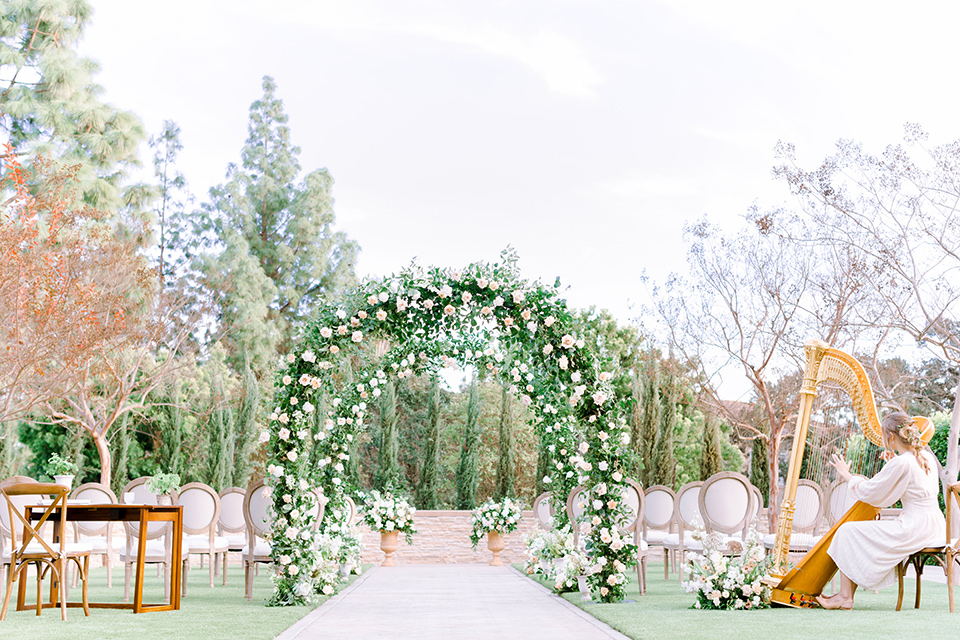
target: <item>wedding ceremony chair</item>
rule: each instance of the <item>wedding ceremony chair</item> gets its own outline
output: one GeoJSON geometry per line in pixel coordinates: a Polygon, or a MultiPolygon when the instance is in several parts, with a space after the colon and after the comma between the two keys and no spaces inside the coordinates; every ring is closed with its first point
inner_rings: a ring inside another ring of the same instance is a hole
{"type": "Polygon", "coordinates": [[[272,497],[266,490],[262,479],[251,484],[246,491],[243,504],[243,515],[245,523],[246,539],[245,545],[241,551],[245,578],[245,596],[246,600],[252,600],[253,590],[253,567],[258,563],[274,563],[270,546],[265,538],[273,521],[272,497]]]}
{"type": "Polygon", "coordinates": [[[535,517],[537,525],[540,529],[549,530],[553,529],[553,523],[555,512],[553,500],[554,493],[551,490],[540,494],[534,501],[532,509],[535,517]]]}
{"type": "Polygon", "coordinates": [[[736,555],[743,547],[743,542],[755,511],[754,506],[755,501],[749,480],[741,474],[729,471],[716,473],[708,478],[701,487],[698,497],[699,509],[703,519],[704,530],[708,533],[716,533],[720,535],[724,545],[722,550],[725,555],[736,555]]]}
{"type": "Polygon", "coordinates": [[[649,547],[643,539],[641,532],[645,509],[645,495],[641,485],[630,478],[624,478],[627,485],[621,497],[622,502],[632,515],[624,521],[618,524],[618,528],[625,533],[631,533],[633,537],[633,542],[637,547],[636,564],[639,594],[643,596],[646,592],[646,568],[648,551],[649,547]]]}
{"type": "Polygon", "coordinates": [[[674,554],[674,564],[679,576],[679,582],[683,582],[686,550],[699,552],[703,550],[702,544],[690,535],[698,525],[702,526],[703,520],[699,507],[699,495],[703,482],[698,480],[686,484],[679,489],[676,494],[674,518],[677,523],[678,532],[666,535],[663,544],[666,551],[674,554]]]}
{"type": "Polygon", "coordinates": [[[229,487],[219,493],[221,507],[217,527],[218,535],[227,539],[227,552],[223,553],[222,562],[222,584],[227,585],[227,575],[228,553],[241,553],[246,541],[245,522],[243,515],[243,503],[246,491],[239,487],[229,487]]]}
{"type": "MultiPolygon", "coordinates": [[[[82,585],[82,604],[85,615],[89,617],[88,590],[88,575],[91,546],[85,543],[66,543],[66,530],[68,503],[68,490],[65,486],[49,483],[8,481],[0,485],[0,494],[4,498],[10,530],[11,548],[4,600],[0,613],[0,621],[4,620],[14,586],[20,576],[26,572],[31,565],[35,565],[37,584],[36,614],[40,616],[43,606],[43,578],[48,575],[53,583],[58,586],[58,597],[62,620],[66,621],[67,597],[66,573],[68,561],[74,563],[82,585]],[[42,537],[40,530],[47,521],[58,524],[59,541],[49,542],[42,537]],[[36,524],[25,516],[26,505],[37,505],[45,508],[36,524]],[[50,499],[48,504],[42,499],[50,499]]],[[[24,593],[18,594],[17,609],[24,608],[24,593]]]]}
{"type": "MultiPolygon", "coordinates": [[[[10,541],[11,531],[11,524],[8,511],[5,505],[0,502],[0,585],[5,583],[6,571],[10,563],[11,553],[11,545],[10,541]]],[[[34,479],[26,476],[13,476],[7,478],[0,482],[0,486],[10,483],[23,482],[37,482],[34,479]]],[[[15,498],[20,501],[29,500],[33,503],[33,498],[15,498]]]]}
{"type": "Polygon", "coordinates": [[[663,553],[665,581],[668,579],[670,567],[670,555],[664,545],[665,537],[673,532],[676,527],[675,516],[675,509],[676,495],[672,488],[662,485],[655,485],[645,490],[645,509],[642,524],[642,538],[647,544],[648,548],[660,547],[663,553]]]}
{"type": "MultiPolygon", "coordinates": [[[[126,543],[119,560],[124,564],[124,601],[129,601],[131,577],[137,562],[139,538],[142,534],[146,539],[146,550],[143,561],[144,565],[153,564],[163,569],[165,599],[170,600],[170,581],[172,557],[173,528],[170,522],[156,522],[148,523],[146,532],[141,532],[138,522],[123,521],[126,537],[126,543]]],[[[127,504],[126,497],[132,494],[132,500],[128,504],[141,504],[154,505],[158,504],[158,496],[145,486],[150,477],[143,476],[129,482],[123,489],[120,503],[127,504]]],[[[185,576],[189,549],[185,537],[181,542],[182,571],[181,576],[185,576]]],[[[181,594],[187,583],[184,577],[181,581],[181,594]]]]}
{"type": "MultiPolygon", "coordinates": [[[[825,503],[823,490],[817,483],[807,479],[800,479],[797,484],[795,507],[790,540],[790,553],[803,554],[810,550],[822,537],[819,531],[823,520],[825,503]]],[[[776,545],[776,533],[770,533],[763,537],[763,544],[768,553],[773,551],[776,545]]]]}
{"type": "MultiPolygon", "coordinates": [[[[124,540],[122,536],[114,536],[114,528],[112,522],[85,522],[73,521],[74,541],[90,544],[92,548],[92,555],[101,555],[107,571],[107,587],[112,589],[112,568],[124,546],[124,540]]],[[[70,494],[70,501],[74,503],[82,501],[92,504],[116,504],[118,501],[115,494],[108,486],[98,483],[91,482],[79,486],[70,494]]],[[[73,586],[77,585],[78,576],[74,573],[73,586]]]]}
{"type": "MultiPolygon", "coordinates": [[[[230,545],[226,537],[217,535],[216,530],[219,521],[221,508],[220,497],[212,487],[203,483],[195,482],[183,486],[178,495],[178,501],[183,510],[182,518],[185,546],[190,555],[208,556],[209,562],[209,586],[213,589],[215,569],[221,554],[225,556],[230,545]]],[[[184,574],[184,586],[182,592],[186,595],[186,574],[184,574]]],[[[186,564],[188,572],[190,565],[189,560],[186,564]]]]}

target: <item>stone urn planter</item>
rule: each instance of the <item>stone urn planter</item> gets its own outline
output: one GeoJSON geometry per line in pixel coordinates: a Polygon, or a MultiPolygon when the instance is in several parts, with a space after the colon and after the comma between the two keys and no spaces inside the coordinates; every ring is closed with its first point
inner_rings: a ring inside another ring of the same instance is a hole
{"type": "Polygon", "coordinates": [[[503,537],[499,532],[490,530],[487,534],[488,537],[487,542],[488,549],[492,552],[493,557],[489,564],[492,566],[502,566],[503,562],[500,558],[500,554],[503,550],[505,545],[503,537]]]}
{"type": "Polygon", "coordinates": [[[399,547],[398,530],[390,531],[380,530],[381,537],[380,548],[385,553],[385,558],[381,566],[395,566],[393,554],[399,547]]]}
{"type": "Polygon", "coordinates": [[[588,583],[588,575],[577,575],[578,589],[581,595],[581,601],[588,602],[592,600],[590,589],[588,583]]]}

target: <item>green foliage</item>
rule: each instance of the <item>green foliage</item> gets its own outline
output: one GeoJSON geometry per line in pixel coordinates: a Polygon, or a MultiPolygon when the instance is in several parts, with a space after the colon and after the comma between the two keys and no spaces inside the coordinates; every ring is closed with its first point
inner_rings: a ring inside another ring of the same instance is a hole
{"type": "Polygon", "coordinates": [[[662,420],[654,452],[654,470],[651,476],[651,485],[660,484],[672,487],[676,482],[677,463],[673,447],[678,414],[679,388],[679,381],[675,375],[668,375],[663,391],[662,420]]]}
{"type": "Polygon", "coordinates": [[[476,374],[471,381],[469,388],[469,397],[466,414],[466,421],[463,438],[463,444],[457,469],[456,480],[457,497],[456,508],[463,510],[471,510],[477,507],[476,495],[479,482],[479,473],[478,460],[480,440],[480,433],[478,421],[479,413],[479,381],[476,374]]]}
{"type": "Polygon", "coordinates": [[[158,495],[167,495],[179,491],[181,484],[181,479],[179,474],[169,473],[159,473],[149,478],[146,483],[146,487],[152,492],[158,495]]]}
{"type": "Polygon", "coordinates": [[[261,374],[274,365],[276,353],[288,350],[292,336],[322,298],[335,294],[353,283],[357,246],[341,232],[335,232],[331,175],[324,169],[315,170],[300,180],[299,148],[293,145],[282,101],[275,96],[276,85],[271,77],[263,77],[263,97],[251,104],[247,141],[241,153],[241,163],[228,166],[225,183],[210,190],[210,201],[202,206],[196,231],[206,249],[198,265],[211,289],[220,293],[218,318],[231,363],[238,368],[244,357],[261,374]]]}
{"type": "Polygon", "coordinates": [[[720,432],[720,428],[718,419],[712,415],[707,417],[703,431],[703,441],[700,462],[700,480],[705,480],[721,470],[723,466],[723,461],[721,451],[720,432]]]}
{"type": "Polygon", "coordinates": [[[188,245],[190,240],[189,227],[185,206],[191,199],[187,191],[186,179],[178,170],[176,165],[179,154],[182,150],[179,127],[174,121],[164,120],[160,134],[150,138],[149,145],[154,152],[153,158],[154,176],[157,180],[157,199],[154,209],[158,238],[157,269],[162,285],[173,285],[183,276],[189,257],[188,245]]]}
{"type": "Polygon", "coordinates": [[[233,412],[224,393],[221,379],[216,376],[211,392],[211,405],[213,409],[206,424],[207,438],[207,462],[204,482],[218,491],[233,485],[234,441],[234,425],[233,412]]]}
{"type": "Polygon", "coordinates": [[[657,470],[655,454],[661,429],[661,403],[657,369],[655,365],[651,365],[647,372],[643,397],[643,415],[640,441],[637,447],[643,464],[642,484],[648,487],[657,484],[656,479],[659,475],[657,470]]]}
{"type": "Polygon", "coordinates": [[[499,450],[496,479],[496,489],[494,495],[496,500],[515,497],[514,478],[515,446],[511,405],[513,400],[505,383],[502,388],[501,401],[501,409],[498,434],[499,434],[499,450]]]}
{"type": "Polygon", "coordinates": [[[28,158],[38,151],[69,164],[79,164],[78,178],[85,201],[103,210],[115,210],[132,195],[121,190],[128,169],[138,166],[137,146],[146,137],[140,120],[130,112],[122,111],[100,100],[102,88],[93,81],[99,65],[76,51],[93,10],[85,0],[51,2],[47,0],[21,0],[3,3],[0,25],[0,127],[16,151],[28,158]]]}
{"type": "Polygon", "coordinates": [[[416,495],[418,508],[429,510],[438,509],[442,503],[440,493],[440,410],[441,394],[439,377],[434,377],[430,391],[426,429],[427,434],[423,461],[416,495]]]}
{"type": "Polygon", "coordinates": [[[399,463],[398,450],[399,445],[397,428],[398,424],[396,383],[391,379],[385,386],[380,405],[381,407],[380,416],[381,434],[377,468],[374,485],[377,490],[384,491],[400,487],[402,474],[399,463]]]}
{"type": "Polygon", "coordinates": [[[54,452],[48,460],[47,463],[48,472],[52,475],[71,475],[76,474],[79,469],[78,465],[73,460],[69,460],[54,452]]]}

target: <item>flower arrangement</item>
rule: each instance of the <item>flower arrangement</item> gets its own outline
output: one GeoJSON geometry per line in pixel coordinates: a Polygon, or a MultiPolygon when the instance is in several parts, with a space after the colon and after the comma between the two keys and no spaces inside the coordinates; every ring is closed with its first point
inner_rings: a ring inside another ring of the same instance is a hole
{"type": "Polygon", "coordinates": [[[181,481],[180,475],[171,473],[162,473],[152,476],[146,483],[146,487],[152,492],[157,495],[167,495],[179,490],[181,481]]]}
{"type": "Polygon", "coordinates": [[[396,531],[403,534],[409,544],[412,540],[412,534],[416,533],[413,519],[415,510],[405,498],[394,495],[388,492],[381,493],[375,490],[369,493],[363,502],[364,504],[362,521],[375,531],[396,531]]]}
{"type": "Polygon", "coordinates": [[[470,539],[474,549],[488,531],[495,531],[501,534],[506,534],[515,531],[522,519],[522,508],[519,502],[506,497],[499,502],[489,499],[472,512],[473,524],[470,539]]]}
{"type": "Polygon", "coordinates": [[[699,527],[694,533],[694,538],[700,540],[704,547],[703,552],[693,556],[689,564],[690,580],[684,584],[686,591],[695,594],[697,599],[692,608],[727,610],[732,609],[755,609],[768,607],[770,602],[770,588],[761,580],[769,571],[772,558],[766,555],[755,526],[750,527],[739,556],[728,557],[721,552],[725,545],[719,534],[705,533],[699,527]]]}
{"type": "Polygon", "coordinates": [[[554,581],[554,592],[561,593],[572,590],[577,588],[578,582],[577,577],[591,574],[591,568],[588,557],[584,552],[577,550],[572,550],[564,556],[564,561],[554,568],[551,576],[554,581]]]}
{"type": "Polygon", "coordinates": [[[73,475],[77,473],[78,469],[78,465],[72,461],[65,458],[54,452],[49,458],[47,462],[47,468],[50,474],[55,476],[60,475],[73,475]]]}

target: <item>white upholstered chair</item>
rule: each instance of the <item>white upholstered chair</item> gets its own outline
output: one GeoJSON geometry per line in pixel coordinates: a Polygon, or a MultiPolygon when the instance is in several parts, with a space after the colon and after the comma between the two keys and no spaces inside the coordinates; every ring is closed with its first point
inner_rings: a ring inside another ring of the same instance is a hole
{"type": "MultiPolygon", "coordinates": [[[[207,556],[209,560],[209,586],[213,588],[215,568],[218,564],[219,555],[227,553],[229,544],[227,538],[216,534],[221,508],[220,497],[212,487],[203,483],[195,482],[183,486],[178,495],[178,501],[183,511],[182,517],[184,536],[189,555],[207,556]]],[[[184,579],[183,593],[186,593],[186,579],[184,579]]]]}
{"type": "MultiPolygon", "coordinates": [[[[794,553],[806,553],[823,537],[819,532],[824,513],[825,500],[823,491],[817,483],[807,479],[800,479],[798,483],[795,502],[795,511],[792,525],[789,552],[794,553]]],[[[769,551],[774,550],[776,545],[776,533],[766,534],[763,539],[764,547],[769,551]]]]}
{"type": "Polygon", "coordinates": [[[555,512],[554,499],[553,501],[554,494],[551,490],[539,495],[534,501],[532,509],[536,519],[537,525],[540,529],[549,530],[553,528],[553,524],[555,512]]]}
{"type": "Polygon", "coordinates": [[[246,491],[243,504],[243,515],[245,523],[246,539],[245,545],[241,551],[245,578],[245,596],[247,600],[252,600],[253,588],[253,568],[258,563],[273,563],[270,546],[265,537],[273,521],[273,500],[262,479],[251,484],[246,491]]]}
{"type": "MultiPolygon", "coordinates": [[[[74,521],[73,528],[75,541],[90,544],[92,548],[92,554],[103,556],[104,565],[107,570],[107,587],[112,588],[112,568],[115,561],[124,547],[124,539],[122,535],[114,536],[113,522],[88,522],[74,521]]],[[[70,498],[71,502],[84,501],[90,504],[116,504],[118,500],[113,492],[108,486],[98,483],[86,483],[73,490],[70,498]]],[[[78,575],[74,574],[73,583],[76,587],[78,575]]]]}
{"type": "Polygon", "coordinates": [[[217,531],[218,535],[224,537],[227,541],[227,552],[222,554],[222,584],[227,585],[228,552],[241,553],[246,541],[245,522],[243,515],[243,504],[246,491],[239,487],[229,487],[219,493],[221,507],[218,520],[217,531]]]}
{"type": "Polygon", "coordinates": [[[670,564],[670,555],[664,547],[665,537],[676,530],[675,513],[675,507],[676,495],[672,488],[663,485],[655,485],[645,489],[645,507],[642,525],[642,538],[650,548],[658,546],[662,548],[664,560],[664,578],[668,579],[670,564]]]}
{"type": "Polygon", "coordinates": [[[686,484],[677,491],[675,506],[675,519],[679,530],[664,537],[663,545],[666,551],[674,554],[674,562],[679,575],[679,580],[682,584],[684,574],[685,555],[687,551],[703,551],[703,545],[692,538],[691,533],[698,524],[702,525],[703,521],[699,506],[699,495],[703,482],[698,480],[686,484]]]}
{"type": "Polygon", "coordinates": [[[637,548],[636,564],[639,594],[643,595],[646,591],[646,573],[647,557],[649,548],[642,536],[642,526],[645,509],[645,496],[642,486],[632,479],[624,478],[627,485],[621,496],[622,502],[632,515],[625,521],[620,523],[619,527],[622,532],[632,533],[633,541],[637,548]]]}
{"type": "Polygon", "coordinates": [[[716,473],[703,482],[698,496],[699,508],[703,521],[704,531],[719,534],[725,545],[723,551],[728,554],[736,554],[740,550],[755,512],[752,486],[747,478],[741,474],[729,471],[716,473]],[[737,546],[736,541],[742,543],[737,546]]]}

